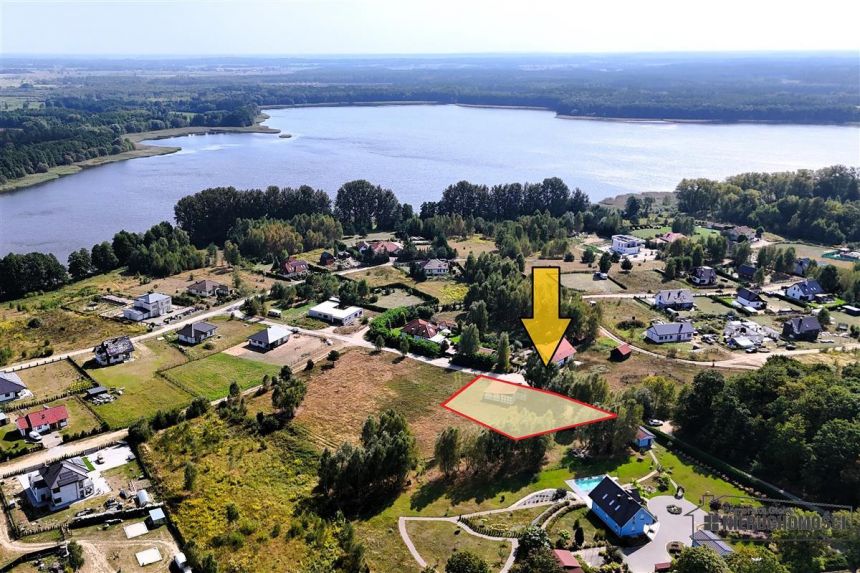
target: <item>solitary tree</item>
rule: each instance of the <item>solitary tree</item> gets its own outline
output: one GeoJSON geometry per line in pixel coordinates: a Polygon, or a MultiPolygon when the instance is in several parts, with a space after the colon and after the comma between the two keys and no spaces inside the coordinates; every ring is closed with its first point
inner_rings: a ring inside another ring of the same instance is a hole
{"type": "Polygon", "coordinates": [[[410,343],[408,337],[402,336],[400,343],[400,351],[404,359],[408,355],[410,348],[410,343]]]}
{"type": "Polygon", "coordinates": [[[384,339],[381,334],[375,338],[374,344],[375,352],[380,353],[382,350],[384,346],[384,339]]]}
{"type": "Polygon", "coordinates": [[[622,270],[626,272],[630,272],[633,268],[633,264],[631,260],[627,257],[624,257],[621,261],[620,265],[622,270]]]}
{"type": "Polygon", "coordinates": [[[84,564],[84,556],[82,547],[77,541],[73,540],[68,543],[68,563],[72,570],[76,571],[82,568],[84,564]]]}
{"type": "Polygon", "coordinates": [[[225,515],[226,513],[226,518],[229,523],[233,523],[239,519],[239,511],[237,507],[234,503],[230,503],[226,506],[225,515]]]}
{"type": "Polygon", "coordinates": [[[448,559],[445,568],[445,573],[490,573],[490,569],[486,562],[477,555],[468,551],[458,551],[448,559]]]}
{"type": "Polygon", "coordinates": [[[184,489],[190,491],[194,489],[194,484],[195,484],[198,472],[196,465],[192,462],[188,461],[185,466],[184,475],[184,489]]]}
{"type": "Polygon", "coordinates": [[[601,256],[598,265],[599,265],[599,269],[601,273],[607,273],[611,267],[612,263],[611,255],[608,252],[604,252],[601,256]]]}

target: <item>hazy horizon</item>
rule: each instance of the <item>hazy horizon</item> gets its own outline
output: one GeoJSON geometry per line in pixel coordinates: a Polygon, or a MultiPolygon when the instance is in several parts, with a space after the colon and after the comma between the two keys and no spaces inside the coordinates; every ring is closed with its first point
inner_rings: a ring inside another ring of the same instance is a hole
{"type": "Polygon", "coordinates": [[[525,4],[511,0],[459,2],[452,0],[397,2],[393,0],[303,0],[271,1],[193,0],[181,1],[0,0],[0,53],[7,56],[160,57],[257,57],[518,55],[540,54],[551,55],[650,53],[860,52],[860,40],[854,25],[860,18],[860,4],[847,5],[837,0],[820,0],[814,10],[796,0],[789,2],[728,0],[717,7],[670,0],[647,4],[616,0],[587,5],[541,0],[525,4]]]}

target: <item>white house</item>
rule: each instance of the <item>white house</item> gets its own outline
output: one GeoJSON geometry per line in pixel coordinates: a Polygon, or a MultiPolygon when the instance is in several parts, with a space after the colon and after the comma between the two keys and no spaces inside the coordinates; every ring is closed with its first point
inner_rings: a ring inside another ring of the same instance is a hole
{"type": "Polygon", "coordinates": [[[674,342],[683,342],[691,340],[694,332],[692,324],[688,322],[673,323],[657,324],[652,325],[646,330],[645,335],[646,339],[658,344],[674,342]]]}
{"type": "Polygon", "coordinates": [[[5,402],[19,398],[22,394],[27,391],[27,386],[17,374],[10,372],[0,372],[0,402],[5,402]]]}
{"type": "Polygon", "coordinates": [[[692,283],[698,285],[711,285],[716,284],[717,280],[716,270],[711,267],[705,266],[701,266],[694,269],[689,278],[692,283]]]}
{"type": "Polygon", "coordinates": [[[806,279],[806,280],[798,282],[790,286],[786,291],[786,296],[794,300],[807,302],[815,300],[817,296],[825,294],[825,292],[817,280],[811,279],[806,279]]]}
{"type": "Polygon", "coordinates": [[[431,259],[420,263],[419,265],[428,277],[437,276],[443,276],[449,274],[450,266],[447,260],[435,259],[431,259]]]}
{"type": "Polygon", "coordinates": [[[751,308],[755,310],[760,310],[765,308],[767,304],[758,292],[752,290],[744,287],[738,289],[736,297],[737,302],[742,306],[751,308]]]}
{"type": "Polygon", "coordinates": [[[203,321],[190,324],[188,324],[177,332],[178,339],[187,344],[198,344],[203,341],[214,336],[217,329],[216,325],[203,321]]]}
{"type": "Polygon", "coordinates": [[[654,306],[660,309],[689,310],[693,308],[694,304],[692,293],[686,289],[672,289],[668,290],[662,290],[657,293],[654,306]]]}
{"type": "Polygon", "coordinates": [[[122,336],[110,339],[104,341],[93,349],[96,361],[102,366],[106,366],[123,362],[131,359],[134,348],[129,336],[122,336]]]}
{"type": "Polygon", "coordinates": [[[249,345],[254,348],[258,348],[264,350],[270,350],[279,346],[287,342],[293,331],[285,327],[275,325],[257,333],[248,338],[249,345]]]}
{"type": "Polygon", "coordinates": [[[27,492],[32,504],[37,507],[48,507],[52,512],[65,507],[72,503],[90,496],[95,492],[93,483],[81,458],[73,458],[68,460],[53,463],[28,474],[29,485],[27,492]]]}
{"type": "Polygon", "coordinates": [[[634,255],[638,254],[642,245],[644,245],[644,241],[636,237],[628,235],[612,235],[612,245],[611,250],[621,255],[634,255]]]}
{"type": "Polygon", "coordinates": [[[160,316],[168,313],[172,311],[172,297],[160,293],[150,292],[135,299],[133,306],[123,311],[123,316],[130,320],[139,321],[160,316]]]}
{"type": "Polygon", "coordinates": [[[69,415],[65,405],[61,405],[50,407],[44,407],[40,410],[33,411],[23,416],[18,417],[16,421],[16,425],[21,435],[26,437],[31,432],[44,433],[65,428],[68,424],[69,415]]]}
{"type": "Polygon", "coordinates": [[[334,324],[344,325],[348,325],[353,323],[363,315],[363,309],[358,307],[350,306],[342,309],[337,298],[332,298],[312,308],[308,312],[308,316],[314,318],[334,324]]]}

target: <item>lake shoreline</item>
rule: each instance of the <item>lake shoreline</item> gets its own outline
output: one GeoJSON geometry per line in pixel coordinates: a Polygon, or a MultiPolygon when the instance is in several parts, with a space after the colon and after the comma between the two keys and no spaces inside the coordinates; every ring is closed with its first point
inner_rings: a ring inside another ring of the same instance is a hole
{"type": "Polygon", "coordinates": [[[281,130],[262,125],[270,117],[266,114],[260,114],[252,126],[242,127],[217,127],[195,126],[126,134],[124,138],[130,141],[134,146],[133,150],[112,155],[102,156],[71,164],[49,168],[47,172],[32,174],[0,185],[0,194],[18,191],[78,173],[86,169],[132,159],[172,154],[180,151],[182,147],[172,146],[148,145],[142,141],[153,141],[195,135],[230,133],[245,133],[280,134],[281,130]]]}

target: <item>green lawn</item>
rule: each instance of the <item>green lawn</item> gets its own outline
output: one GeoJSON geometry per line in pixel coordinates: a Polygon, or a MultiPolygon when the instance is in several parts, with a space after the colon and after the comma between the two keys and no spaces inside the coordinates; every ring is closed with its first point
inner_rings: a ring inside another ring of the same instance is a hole
{"type": "Polygon", "coordinates": [[[584,538],[586,542],[594,541],[595,534],[599,532],[602,537],[606,537],[606,531],[604,525],[596,515],[592,513],[585,507],[572,510],[566,513],[553,522],[547,529],[553,541],[558,538],[561,531],[566,530],[570,533],[572,540],[577,522],[584,532],[584,538]]]}
{"type": "Polygon", "coordinates": [[[0,428],[0,450],[6,451],[18,449],[24,449],[30,445],[20,434],[15,424],[16,417],[40,409],[44,406],[49,407],[64,405],[69,413],[69,422],[67,427],[59,431],[61,435],[72,435],[82,432],[87,432],[99,427],[101,423],[94,414],[84,405],[80,399],[74,396],[70,396],[41,405],[9,413],[10,422],[0,428]]]}
{"type": "Polygon", "coordinates": [[[323,321],[313,318],[307,316],[308,310],[319,303],[315,301],[306,304],[286,309],[281,309],[281,318],[266,317],[269,320],[280,321],[292,326],[303,328],[310,330],[317,330],[331,326],[323,321]]]}
{"type": "MultiPolygon", "coordinates": [[[[494,541],[482,538],[469,534],[454,523],[437,521],[411,521],[406,524],[407,531],[417,550],[428,564],[435,567],[439,571],[444,571],[446,562],[455,551],[468,551],[479,556],[490,565],[491,571],[498,571],[504,563],[510,553],[511,543],[503,540],[494,541]]],[[[417,564],[413,560],[411,570],[419,571],[417,564]]],[[[409,571],[410,569],[402,570],[397,571],[409,571]]]]}
{"type": "Polygon", "coordinates": [[[212,400],[224,397],[228,394],[230,385],[234,380],[244,390],[261,384],[264,375],[276,376],[280,370],[279,366],[253,360],[248,360],[221,353],[188,363],[164,372],[164,376],[186,388],[195,394],[212,400]]]}
{"type": "Polygon", "coordinates": [[[216,336],[202,343],[192,346],[188,346],[176,341],[177,348],[191,360],[197,360],[217,353],[242,343],[250,336],[264,329],[264,325],[250,325],[240,320],[230,320],[225,317],[217,317],[207,321],[217,327],[216,336]],[[205,348],[211,344],[211,348],[205,348]]]}

